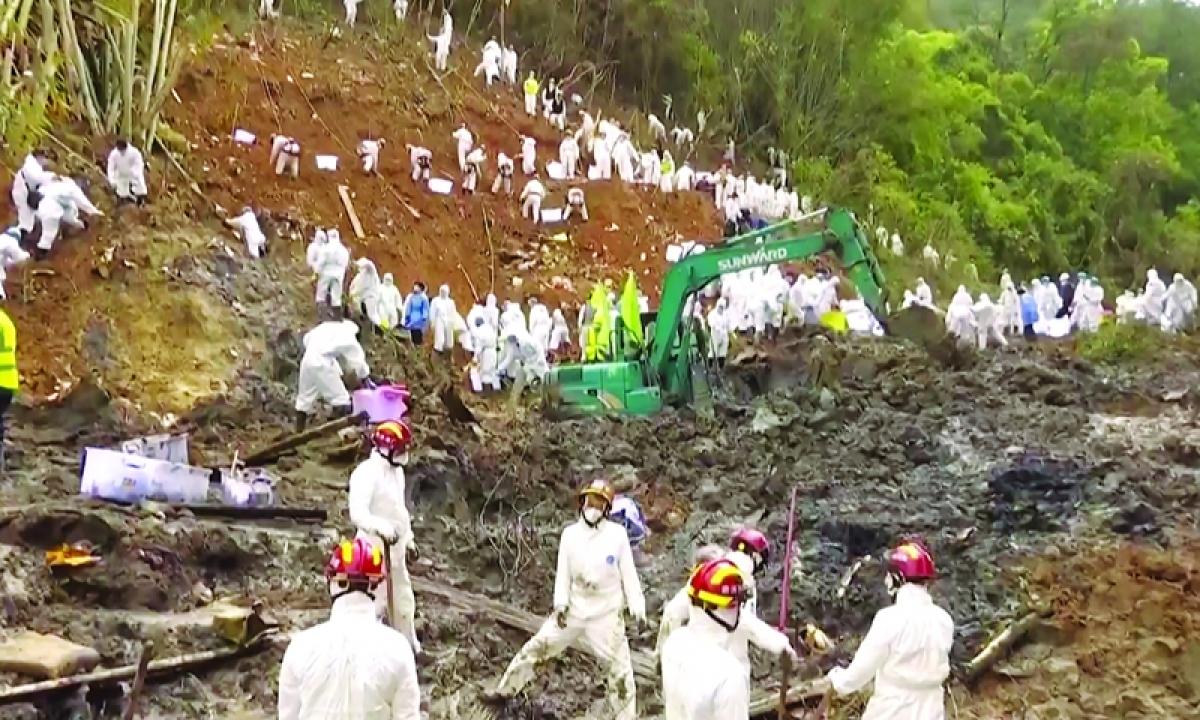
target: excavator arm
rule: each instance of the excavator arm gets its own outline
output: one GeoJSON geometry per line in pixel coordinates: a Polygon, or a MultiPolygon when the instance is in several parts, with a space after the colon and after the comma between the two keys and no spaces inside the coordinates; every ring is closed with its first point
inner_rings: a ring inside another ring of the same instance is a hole
{"type": "Polygon", "coordinates": [[[852,214],[845,209],[826,209],[805,218],[782,222],[736,238],[725,245],[683,258],[672,267],[665,278],[647,361],[648,379],[664,386],[668,393],[684,379],[689,359],[686,352],[680,352],[688,331],[682,321],[687,298],[722,275],[747,269],[803,260],[827,252],[835,253],[867,306],[882,323],[886,317],[887,297],[883,275],[861,228],[852,214]],[[799,233],[819,216],[823,224],[819,230],[805,234],[799,233]]]}

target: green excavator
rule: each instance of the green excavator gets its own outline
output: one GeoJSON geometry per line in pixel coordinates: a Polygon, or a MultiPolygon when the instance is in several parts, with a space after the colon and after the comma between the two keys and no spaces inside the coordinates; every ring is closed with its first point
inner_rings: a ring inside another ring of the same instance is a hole
{"type": "Polygon", "coordinates": [[[694,324],[683,317],[688,298],[725,274],[747,269],[804,260],[830,251],[835,254],[867,306],[882,323],[887,315],[887,295],[883,275],[862,229],[853,214],[843,209],[825,209],[801,219],[782,222],[729,240],[726,244],[684,257],[673,265],[664,279],[659,308],[644,332],[647,339],[645,348],[628,348],[619,329],[616,334],[615,361],[561,365],[551,370],[544,389],[547,411],[559,416],[617,413],[647,415],[660,411],[664,403],[688,404],[700,393],[707,392],[705,365],[694,324]]]}

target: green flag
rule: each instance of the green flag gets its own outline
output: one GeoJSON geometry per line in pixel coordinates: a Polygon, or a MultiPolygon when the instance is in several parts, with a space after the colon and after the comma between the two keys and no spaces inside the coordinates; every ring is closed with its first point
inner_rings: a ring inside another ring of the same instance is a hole
{"type": "Polygon", "coordinates": [[[589,302],[593,314],[585,347],[586,356],[589,361],[601,361],[607,359],[610,351],[612,328],[612,321],[606,288],[598,282],[594,287],[589,302]]]}
{"type": "Polygon", "coordinates": [[[631,272],[627,275],[619,305],[622,320],[626,329],[626,336],[631,346],[641,347],[644,343],[643,330],[640,315],[637,286],[634,274],[631,272]]]}

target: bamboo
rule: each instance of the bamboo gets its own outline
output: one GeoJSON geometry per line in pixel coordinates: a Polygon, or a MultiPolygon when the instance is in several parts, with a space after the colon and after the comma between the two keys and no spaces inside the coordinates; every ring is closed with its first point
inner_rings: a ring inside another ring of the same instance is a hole
{"type": "Polygon", "coordinates": [[[966,665],[963,672],[963,679],[969,684],[975,680],[999,660],[1026,635],[1040,623],[1042,619],[1050,615],[1050,611],[1035,611],[1027,614],[1010,625],[986,645],[983,650],[966,665]]]}
{"type": "Polygon", "coordinates": [[[121,78],[122,82],[122,99],[120,132],[124,137],[132,138],[133,132],[133,88],[137,57],[137,43],[139,26],[140,0],[132,0],[132,6],[130,14],[123,27],[125,44],[124,48],[125,70],[121,78]]]}

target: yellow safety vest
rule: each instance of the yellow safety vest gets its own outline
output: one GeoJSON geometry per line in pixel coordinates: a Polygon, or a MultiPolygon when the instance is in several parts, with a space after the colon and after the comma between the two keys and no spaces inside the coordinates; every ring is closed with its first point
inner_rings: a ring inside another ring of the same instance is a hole
{"type": "Polygon", "coordinates": [[[11,319],[6,312],[0,309],[0,388],[17,391],[19,383],[19,376],[16,361],[16,329],[11,319]]]}
{"type": "Polygon", "coordinates": [[[526,95],[537,95],[539,88],[539,84],[534,78],[527,78],[524,83],[524,91],[526,95]]]}

